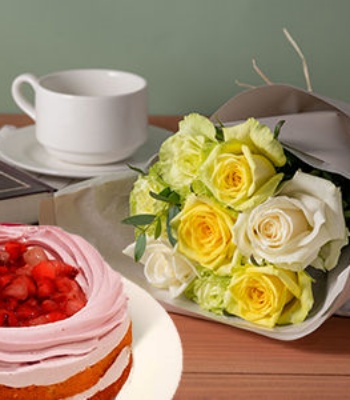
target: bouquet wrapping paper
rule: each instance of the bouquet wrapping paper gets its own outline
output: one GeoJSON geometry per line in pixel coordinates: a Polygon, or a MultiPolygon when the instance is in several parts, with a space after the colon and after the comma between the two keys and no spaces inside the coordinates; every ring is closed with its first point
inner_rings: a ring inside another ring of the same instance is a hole
{"type": "Polygon", "coordinates": [[[281,131],[279,139],[286,148],[292,151],[303,160],[316,167],[328,171],[338,173],[350,179],[350,160],[348,156],[350,148],[350,104],[345,103],[286,85],[270,85],[243,92],[231,99],[216,111],[211,118],[214,122],[218,120],[225,124],[244,120],[252,116],[272,129],[279,120],[287,120],[281,131]]]}
{"type": "MultiPolygon", "coordinates": [[[[314,331],[330,316],[336,312],[347,316],[347,302],[350,298],[350,246],[344,248],[336,268],[329,272],[326,279],[314,294],[315,304],[307,319],[299,324],[264,328],[232,316],[221,316],[202,310],[194,303],[183,297],[171,298],[168,292],[149,285],[144,277],[142,265],[134,263],[132,259],[123,255],[122,250],[134,240],[133,228],[120,222],[129,214],[129,195],[137,175],[133,170],[91,179],[69,187],[57,193],[52,202],[45,207],[42,213],[40,223],[56,224],[72,232],[82,235],[99,249],[109,263],[125,276],[149,292],[169,310],[188,315],[205,318],[255,332],[278,340],[292,340],[300,338],[314,331]]],[[[228,101],[213,114],[212,121],[218,120],[226,125],[235,124],[252,116],[272,129],[281,118],[286,121],[281,132],[280,140],[284,146],[303,160],[318,168],[340,174],[350,179],[350,162],[348,156],[350,148],[350,106],[285,85],[272,85],[244,92],[228,101]]]]}

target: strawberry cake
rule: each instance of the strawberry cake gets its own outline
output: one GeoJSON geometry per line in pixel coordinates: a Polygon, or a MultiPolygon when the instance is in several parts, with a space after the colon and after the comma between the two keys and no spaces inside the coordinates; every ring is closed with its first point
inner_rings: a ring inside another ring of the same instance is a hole
{"type": "Polygon", "coordinates": [[[120,275],[109,267],[96,250],[83,239],[52,226],[10,226],[0,225],[0,399],[34,400],[71,399],[76,400],[99,399],[114,399],[129,377],[132,364],[132,332],[128,306],[128,301],[120,275]]]}

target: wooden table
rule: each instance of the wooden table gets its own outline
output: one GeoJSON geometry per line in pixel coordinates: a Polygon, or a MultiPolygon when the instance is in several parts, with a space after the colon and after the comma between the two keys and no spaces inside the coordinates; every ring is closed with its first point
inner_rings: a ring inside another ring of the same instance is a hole
{"type": "MultiPolygon", "coordinates": [[[[182,380],[173,400],[191,400],[266,399],[350,399],[350,318],[332,317],[311,335],[293,342],[280,342],[238,329],[215,323],[170,313],[171,317],[177,327],[182,341],[184,357],[184,366],[182,380]]],[[[151,116],[150,123],[172,131],[177,130],[178,117],[162,116],[151,116]]],[[[0,115],[0,126],[7,125],[24,126],[33,122],[25,115],[0,115]]]]}

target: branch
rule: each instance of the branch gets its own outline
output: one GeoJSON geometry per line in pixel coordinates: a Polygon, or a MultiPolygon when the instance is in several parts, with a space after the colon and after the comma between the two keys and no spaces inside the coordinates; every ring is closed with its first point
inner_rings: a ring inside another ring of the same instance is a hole
{"type": "Polygon", "coordinates": [[[241,82],[237,80],[235,80],[236,85],[242,87],[252,89],[256,89],[254,88],[258,87],[251,84],[241,82]]]}
{"type": "Polygon", "coordinates": [[[274,84],[273,83],[262,71],[257,65],[255,59],[252,60],[254,70],[255,70],[258,75],[264,80],[266,84],[270,85],[274,84]]]}
{"type": "Polygon", "coordinates": [[[291,44],[299,56],[302,62],[304,75],[306,80],[307,90],[312,93],[312,88],[307,63],[304,55],[298,45],[289,33],[286,28],[283,28],[283,31],[288,40],[291,44]]]}

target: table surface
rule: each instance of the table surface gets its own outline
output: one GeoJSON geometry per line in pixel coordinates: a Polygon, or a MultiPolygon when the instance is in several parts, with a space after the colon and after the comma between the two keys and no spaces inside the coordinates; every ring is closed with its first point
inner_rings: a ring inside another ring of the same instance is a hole
{"type": "MultiPolygon", "coordinates": [[[[252,399],[256,397],[264,399],[350,399],[350,318],[332,317],[315,332],[304,338],[290,342],[281,342],[228,326],[203,320],[170,313],[181,337],[184,359],[182,379],[173,400],[197,400],[252,399]]],[[[173,116],[150,116],[150,123],[168,130],[176,131],[180,118],[173,116]]],[[[24,126],[33,123],[26,115],[16,115],[2,114],[0,118],[0,127],[4,125],[24,126]]]]}

